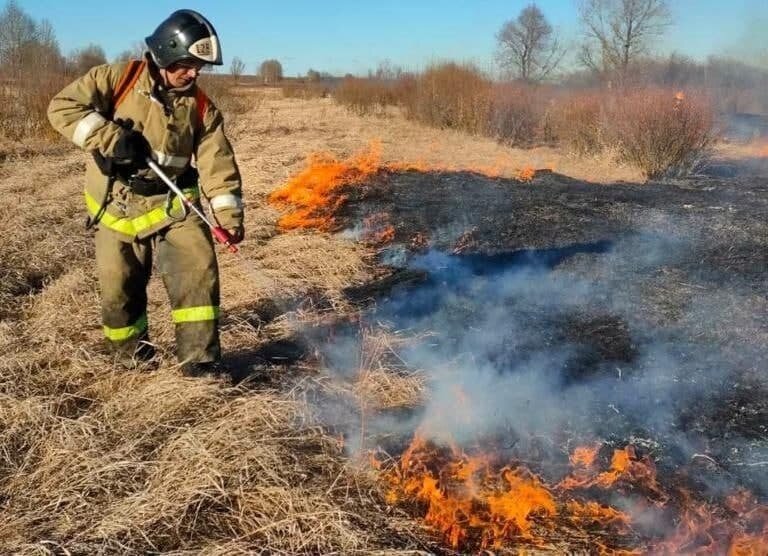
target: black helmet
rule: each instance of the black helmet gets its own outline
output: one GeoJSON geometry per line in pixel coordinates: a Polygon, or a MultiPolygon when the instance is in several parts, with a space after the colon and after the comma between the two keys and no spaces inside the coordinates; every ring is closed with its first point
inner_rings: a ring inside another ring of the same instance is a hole
{"type": "Polygon", "coordinates": [[[187,60],[202,62],[215,65],[222,65],[221,48],[215,29],[208,20],[196,11],[184,9],[174,12],[158,26],[154,33],[145,39],[149,51],[154,61],[159,67],[164,68],[176,62],[187,60]]]}

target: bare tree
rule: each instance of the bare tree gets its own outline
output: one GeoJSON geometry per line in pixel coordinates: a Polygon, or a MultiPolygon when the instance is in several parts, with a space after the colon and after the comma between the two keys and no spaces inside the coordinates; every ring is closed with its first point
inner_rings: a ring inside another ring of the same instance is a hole
{"type": "Polygon", "coordinates": [[[70,56],[69,64],[72,71],[77,74],[81,74],[86,72],[93,67],[99,65],[106,63],[106,56],[102,47],[95,44],[91,44],[81,49],[75,50],[70,56]]]}
{"type": "Polygon", "coordinates": [[[235,83],[237,83],[245,70],[245,63],[238,57],[233,57],[230,66],[230,72],[232,76],[235,83]]]}
{"type": "Polygon", "coordinates": [[[10,1],[0,13],[0,66],[7,74],[16,75],[23,73],[35,73],[40,74],[63,71],[64,61],[61,55],[52,25],[48,20],[43,19],[40,23],[36,22],[20,8],[15,1],[10,1]]]}
{"type": "Polygon", "coordinates": [[[534,4],[530,4],[520,12],[517,18],[506,22],[497,34],[498,49],[497,59],[502,68],[510,75],[528,81],[539,81],[544,79],[552,73],[562,60],[565,52],[554,32],[541,10],[534,4]]]}
{"type": "Polygon", "coordinates": [[[306,76],[306,80],[309,82],[318,82],[321,80],[321,76],[320,72],[310,68],[307,72],[306,76]]]}
{"type": "Polygon", "coordinates": [[[36,39],[28,41],[22,45],[19,58],[25,71],[30,71],[45,74],[63,72],[66,64],[64,58],[61,54],[52,25],[48,20],[43,19],[36,27],[36,39]]]}
{"type": "Polygon", "coordinates": [[[275,59],[270,59],[261,63],[259,70],[259,74],[264,84],[271,84],[279,82],[283,77],[283,68],[279,61],[275,59]]]}
{"type": "Polygon", "coordinates": [[[10,0],[0,14],[0,65],[11,71],[19,70],[22,66],[24,46],[38,41],[38,29],[36,23],[28,14],[23,11],[15,0],[10,0]]]}
{"type": "Polygon", "coordinates": [[[671,17],[667,0],[580,0],[579,13],[585,36],[585,41],[580,52],[580,60],[586,67],[602,73],[618,72],[620,78],[625,78],[629,67],[638,57],[646,53],[653,39],[660,37],[671,23],[671,17]]]}
{"type": "Polygon", "coordinates": [[[131,47],[121,52],[115,57],[114,62],[126,62],[132,60],[141,60],[143,57],[146,50],[145,44],[141,41],[135,41],[131,46],[131,47]]]}

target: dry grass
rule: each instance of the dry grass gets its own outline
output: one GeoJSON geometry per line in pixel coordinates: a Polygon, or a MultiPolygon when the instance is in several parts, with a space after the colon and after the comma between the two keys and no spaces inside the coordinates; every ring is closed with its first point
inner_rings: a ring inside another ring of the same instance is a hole
{"type": "MultiPolygon", "coordinates": [[[[172,355],[173,333],[167,301],[158,278],[150,283],[150,328],[161,353],[157,372],[121,373],[100,350],[100,325],[90,239],[82,229],[81,194],[84,154],[66,149],[28,161],[4,161],[0,178],[2,247],[0,347],[5,354],[0,361],[0,552],[24,554],[140,554],[150,552],[181,554],[415,553],[414,526],[387,519],[365,475],[349,464],[335,431],[323,427],[311,402],[319,391],[334,390],[361,422],[368,413],[417,405],[428,394],[423,374],[403,369],[395,357],[402,338],[388,331],[369,331],[358,371],[346,381],[314,369],[270,367],[240,358],[243,374],[258,369],[259,382],[233,387],[219,381],[185,379],[179,375],[172,355]]],[[[275,234],[276,211],[265,204],[266,196],[304,166],[307,154],[326,149],[344,157],[379,139],[385,161],[424,161],[432,166],[497,167],[499,174],[513,176],[522,166],[551,167],[575,177],[604,182],[639,179],[638,173],[603,161],[582,162],[550,148],[518,150],[452,130],[439,130],[397,117],[377,119],[356,116],[327,99],[299,100],[239,87],[252,108],[228,119],[244,179],[248,236],[238,257],[220,255],[224,312],[222,339],[226,353],[247,353],[301,329],[301,321],[348,310],[341,290],[370,277],[369,253],[360,245],[333,235],[313,233],[275,234]],[[272,300],[275,314],[267,317],[259,307],[272,300]],[[305,300],[324,299],[319,309],[305,300]]]]}
{"type": "MultiPolygon", "coordinates": [[[[385,553],[390,543],[381,534],[368,532],[364,515],[377,503],[361,490],[349,490],[362,479],[347,468],[339,439],[320,428],[306,399],[314,381],[288,375],[273,386],[228,386],[220,381],[186,379],[178,375],[171,352],[173,333],[167,302],[159,280],[151,281],[149,310],[152,334],[161,350],[160,369],[152,373],[121,373],[101,351],[99,314],[90,240],[82,229],[81,185],[84,155],[68,150],[31,161],[5,161],[0,188],[8,203],[3,211],[2,288],[4,319],[0,324],[0,346],[5,352],[0,364],[0,552],[26,554],[81,553],[96,554],[191,553],[222,554],[264,552],[278,554],[319,553],[385,553]]],[[[275,212],[255,206],[248,213],[249,236],[239,258],[221,256],[225,305],[224,342],[227,352],[250,350],[287,332],[297,318],[281,318],[263,327],[248,316],[251,306],[266,298],[299,300],[310,292],[341,300],[340,288],[365,278],[368,266],[363,248],[328,235],[273,235],[275,212]]],[[[261,99],[251,111],[230,122],[235,129],[256,129],[239,146],[250,205],[260,205],[256,174],[276,186],[282,179],[279,159],[248,148],[248,141],[269,140],[270,128],[259,128],[261,99]]],[[[305,155],[301,145],[288,152],[305,155]]]]}

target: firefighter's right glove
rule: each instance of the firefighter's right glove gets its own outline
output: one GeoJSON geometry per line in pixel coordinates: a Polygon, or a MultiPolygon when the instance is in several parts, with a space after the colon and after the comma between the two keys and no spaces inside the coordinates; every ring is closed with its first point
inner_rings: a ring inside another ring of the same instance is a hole
{"type": "Polygon", "coordinates": [[[232,238],[232,243],[235,244],[240,243],[244,238],[245,232],[243,224],[243,210],[240,208],[225,208],[214,212],[214,216],[217,224],[226,230],[232,238]]]}
{"type": "Polygon", "coordinates": [[[131,171],[131,173],[148,167],[146,158],[151,156],[152,152],[151,147],[145,137],[138,131],[131,129],[125,129],[115,144],[112,155],[114,162],[122,167],[122,169],[131,171]]]}
{"type": "Polygon", "coordinates": [[[231,237],[231,244],[237,244],[243,241],[245,234],[244,226],[240,225],[229,229],[227,231],[231,237]]]}

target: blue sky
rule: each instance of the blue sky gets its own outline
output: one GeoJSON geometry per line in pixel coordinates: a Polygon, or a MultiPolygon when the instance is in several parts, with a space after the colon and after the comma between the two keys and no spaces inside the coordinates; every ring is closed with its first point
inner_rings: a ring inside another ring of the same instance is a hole
{"type": "MultiPolygon", "coordinates": [[[[276,58],[282,62],[286,76],[304,74],[310,68],[337,74],[365,72],[385,59],[408,69],[420,69],[431,61],[445,59],[471,61],[491,70],[495,43],[495,34],[504,21],[515,17],[530,1],[490,0],[376,0],[283,0],[278,2],[221,0],[217,2],[149,0],[114,2],[102,0],[79,0],[64,2],[49,0],[17,0],[18,4],[35,19],[46,18],[52,23],[64,54],[90,43],[101,44],[110,59],[150,33],[162,19],[178,8],[196,8],[210,19],[221,36],[226,68],[234,55],[244,60],[250,74],[263,59],[276,58]]],[[[678,51],[701,59],[711,54],[745,51],[748,40],[761,41],[759,48],[768,49],[768,0],[670,0],[675,24],[656,46],[660,52],[678,51]]],[[[577,40],[576,0],[538,0],[538,5],[550,21],[566,39],[577,40]]]]}

